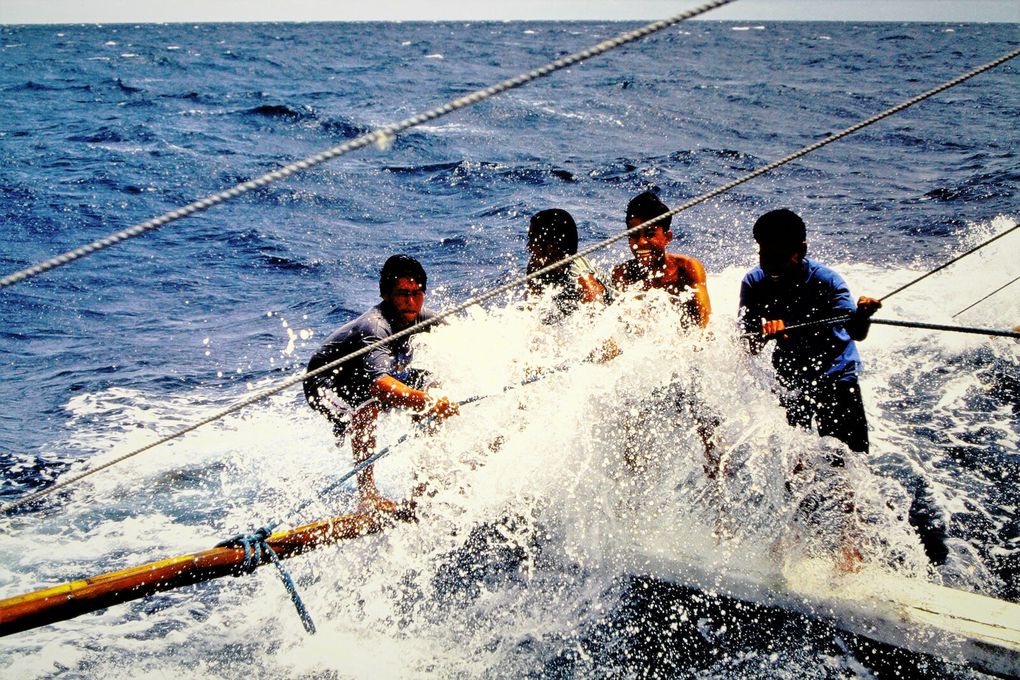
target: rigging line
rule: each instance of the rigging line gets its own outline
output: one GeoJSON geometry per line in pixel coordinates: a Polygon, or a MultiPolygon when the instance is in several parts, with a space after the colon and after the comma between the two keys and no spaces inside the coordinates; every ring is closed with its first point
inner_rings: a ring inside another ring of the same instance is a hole
{"type": "Polygon", "coordinates": [[[1020,276],[1017,277],[1008,282],[965,308],[950,317],[955,319],[955,318],[996,294],[1019,280],[1020,280],[1020,276]]]}
{"type": "Polygon", "coordinates": [[[260,392],[192,425],[182,428],[151,443],[129,452],[85,472],[0,507],[0,512],[4,514],[129,458],[156,447],[276,394],[305,379],[333,369],[345,362],[363,355],[385,345],[436,324],[445,319],[489,300],[527,282],[551,272],[579,258],[606,247],[668,216],[675,215],[734,188],[748,181],[853,133],[1020,55],[1020,48],[962,75],[830,136],[816,142],[693,199],[680,206],[577,252],[536,271],[475,296],[422,322],[418,323],[309,372],[286,379],[278,385],[260,392]]]}
{"type": "Polygon", "coordinates": [[[1008,337],[1020,339],[1020,332],[1002,330],[938,324],[882,319],[871,319],[870,323],[874,324],[931,330],[947,331],[1001,337],[1008,337]]]}
{"type": "MultiPolygon", "coordinates": [[[[896,294],[945,268],[997,240],[1020,228],[1020,222],[1011,228],[1005,231],[937,267],[909,282],[880,298],[883,301],[896,294]]],[[[1014,55],[1020,53],[1019,49],[1014,55]]]]}
{"type": "MultiPolygon", "coordinates": [[[[1020,338],[1020,332],[1012,330],[1004,330],[963,326],[936,324],[920,322],[871,318],[860,320],[864,323],[922,329],[957,332],[998,337],[1005,337],[1020,338]]],[[[772,338],[790,331],[800,331],[820,327],[839,325],[854,319],[852,313],[839,316],[814,320],[787,326],[781,331],[765,336],[755,333],[745,334],[741,337],[750,338],[772,338]]]]}
{"type": "Polygon", "coordinates": [[[382,147],[388,146],[396,134],[469,106],[642,38],[736,0],[713,0],[698,7],[620,34],[615,37],[548,63],[540,67],[455,99],[392,125],[377,129],[319,153],[289,164],[228,189],[197,200],[189,204],[29,267],[0,279],[0,289],[35,276],[121,242],[207,209],[260,187],[374,143],[382,147]]]}

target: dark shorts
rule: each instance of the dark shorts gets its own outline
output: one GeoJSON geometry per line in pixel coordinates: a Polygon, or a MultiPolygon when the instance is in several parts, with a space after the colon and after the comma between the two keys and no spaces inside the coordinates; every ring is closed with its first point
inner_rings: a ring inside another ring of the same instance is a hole
{"type": "Polygon", "coordinates": [[[787,412],[787,419],[790,425],[811,429],[813,424],[820,436],[832,436],[845,443],[852,451],[865,452],[869,451],[869,442],[867,420],[859,386],[856,380],[846,381],[822,381],[816,385],[791,390],[779,397],[787,412]]]}
{"type": "MultiPolygon", "coordinates": [[[[319,388],[317,394],[308,400],[312,407],[326,416],[330,422],[335,438],[342,444],[355,411],[370,404],[379,403],[377,399],[373,398],[364,399],[355,404],[341,396],[338,392],[329,388],[319,388]]],[[[416,369],[407,369],[394,377],[414,389],[423,390],[427,388],[431,382],[431,375],[427,371],[416,369]]],[[[381,410],[389,410],[387,406],[380,404],[381,410]]]]}

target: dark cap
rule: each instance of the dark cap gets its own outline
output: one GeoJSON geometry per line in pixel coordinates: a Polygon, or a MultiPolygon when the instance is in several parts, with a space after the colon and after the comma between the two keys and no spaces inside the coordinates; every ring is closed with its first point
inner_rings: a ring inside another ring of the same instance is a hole
{"type": "Polygon", "coordinates": [[[427,275],[422,265],[414,258],[405,254],[396,254],[387,259],[380,272],[380,277],[379,281],[380,293],[384,295],[395,286],[399,278],[410,278],[417,282],[424,291],[427,287],[427,275]]]}
{"type": "Polygon", "coordinates": [[[576,224],[573,218],[566,210],[555,208],[540,211],[532,216],[528,232],[529,242],[538,242],[554,244],[562,248],[565,253],[572,254],[577,252],[578,237],[576,224]]]}
{"type": "Polygon", "coordinates": [[[793,246],[806,242],[806,228],[802,219],[795,213],[788,209],[784,208],[768,212],[758,218],[753,227],[754,240],[760,244],[784,246],[793,246]]]}

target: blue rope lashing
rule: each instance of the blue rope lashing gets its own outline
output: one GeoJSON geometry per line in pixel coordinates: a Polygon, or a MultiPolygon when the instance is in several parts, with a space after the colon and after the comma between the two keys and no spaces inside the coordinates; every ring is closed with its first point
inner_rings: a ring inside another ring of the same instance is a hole
{"type": "Polygon", "coordinates": [[[215,547],[241,547],[244,551],[244,561],[241,566],[244,573],[252,573],[263,561],[263,551],[276,568],[306,630],[310,634],[314,634],[317,630],[304,604],[288,571],[283,567],[279,558],[266,540],[272,531],[273,526],[265,526],[249,534],[240,534],[218,543],[215,547]]]}

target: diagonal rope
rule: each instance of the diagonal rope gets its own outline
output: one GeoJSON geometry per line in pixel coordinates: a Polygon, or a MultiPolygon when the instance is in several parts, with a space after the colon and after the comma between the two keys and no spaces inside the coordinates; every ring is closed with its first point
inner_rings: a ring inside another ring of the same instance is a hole
{"type": "Polygon", "coordinates": [[[993,296],[997,293],[1003,290],[1019,280],[1020,280],[1020,276],[1017,277],[996,289],[970,305],[954,314],[951,318],[955,318],[960,315],[969,310],[993,296]]]}
{"type": "Polygon", "coordinates": [[[1020,222],[1009,229],[957,256],[936,268],[931,270],[885,295],[880,299],[883,301],[934,274],[942,270],[969,255],[974,253],[995,241],[1011,233],[1020,227],[1020,222]]]}
{"type": "Polygon", "coordinates": [[[235,197],[374,143],[385,149],[397,134],[409,129],[467,107],[650,35],[676,24],[730,3],[736,0],[713,0],[698,7],[620,34],[586,49],[568,55],[527,72],[455,99],[392,125],[375,130],[319,153],[289,164],[228,189],[197,200],[189,204],[29,267],[0,279],[0,289],[9,286],[196,213],[201,212],[235,197]]]}
{"type": "Polygon", "coordinates": [[[198,429],[278,393],[308,378],[336,368],[342,364],[397,340],[436,324],[445,319],[507,292],[525,283],[555,270],[574,260],[604,248],[666,217],[677,214],[726,192],[746,182],[838,140],[1020,55],[1020,48],[996,59],[819,141],[805,147],[706,193],[692,199],[678,207],[588,247],[536,271],[473,297],[432,317],[316,369],[287,379],[276,386],[260,392],[189,426],[177,430],[151,443],[124,454],[94,468],[37,492],[8,503],[0,508],[0,512],[7,513],[129,458],[198,429]]]}

